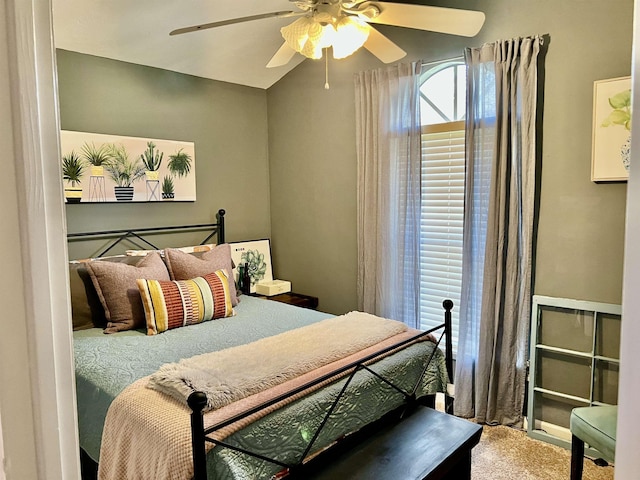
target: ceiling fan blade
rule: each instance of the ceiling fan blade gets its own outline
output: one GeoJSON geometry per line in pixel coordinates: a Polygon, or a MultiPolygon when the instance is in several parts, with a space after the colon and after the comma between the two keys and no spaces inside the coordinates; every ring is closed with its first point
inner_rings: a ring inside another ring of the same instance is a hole
{"type": "Polygon", "coordinates": [[[383,62],[386,63],[391,63],[397,61],[406,56],[406,52],[399,47],[393,42],[374,28],[370,27],[370,33],[368,38],[364,45],[364,47],[383,62]]]}
{"type": "Polygon", "coordinates": [[[402,4],[386,2],[374,2],[365,2],[362,6],[374,6],[381,12],[372,18],[363,18],[368,22],[437,32],[470,37],[475,36],[484,24],[485,16],[483,12],[477,11],[409,4],[402,4]]]}
{"type": "Polygon", "coordinates": [[[268,18],[285,18],[303,15],[305,15],[305,12],[284,11],[277,11],[279,12],[274,12],[243,17],[215,22],[208,23],[181,28],[174,30],[169,33],[171,36],[202,30],[224,26],[268,18]]]}
{"type": "Polygon", "coordinates": [[[293,57],[297,52],[286,43],[288,42],[284,42],[277,52],[273,56],[266,66],[268,68],[272,68],[286,65],[293,57]]]}

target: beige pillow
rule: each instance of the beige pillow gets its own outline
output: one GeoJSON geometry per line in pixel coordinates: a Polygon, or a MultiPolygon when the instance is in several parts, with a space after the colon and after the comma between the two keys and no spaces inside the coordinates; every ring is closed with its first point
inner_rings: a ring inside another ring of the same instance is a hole
{"type": "Polygon", "coordinates": [[[169,248],[165,249],[165,260],[172,280],[188,280],[197,277],[201,277],[219,270],[226,270],[231,277],[229,283],[229,288],[233,306],[237,305],[238,301],[235,283],[232,276],[233,266],[231,255],[231,249],[229,244],[221,244],[209,251],[202,254],[200,258],[190,254],[174,249],[169,248]]]}
{"type": "Polygon", "coordinates": [[[160,255],[152,252],[135,265],[102,261],[91,262],[86,265],[105,312],[107,323],[104,333],[109,333],[140,328],[144,328],[146,324],[144,310],[137,284],[137,279],[169,280],[169,275],[166,267],[160,255]]]}

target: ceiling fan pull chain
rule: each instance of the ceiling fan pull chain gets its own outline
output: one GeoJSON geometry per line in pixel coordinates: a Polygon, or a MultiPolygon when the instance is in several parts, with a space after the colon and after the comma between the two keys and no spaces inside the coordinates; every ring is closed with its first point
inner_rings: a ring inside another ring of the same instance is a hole
{"type": "Polygon", "coordinates": [[[328,49],[329,48],[325,49],[325,83],[324,87],[326,91],[330,88],[329,83],[329,79],[328,74],[329,76],[328,70],[329,66],[328,65],[328,49]]]}

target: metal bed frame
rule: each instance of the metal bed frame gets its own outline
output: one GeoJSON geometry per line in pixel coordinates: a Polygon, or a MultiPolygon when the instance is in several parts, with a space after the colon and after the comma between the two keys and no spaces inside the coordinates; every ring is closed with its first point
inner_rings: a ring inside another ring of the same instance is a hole
{"type": "MultiPolygon", "coordinates": [[[[446,335],[445,358],[449,383],[452,382],[451,366],[452,362],[450,335],[451,329],[451,311],[454,303],[450,300],[444,300],[443,305],[445,310],[444,323],[433,328],[415,335],[410,338],[369,355],[361,360],[337,369],[301,386],[291,390],[244,412],[208,428],[204,428],[203,410],[207,403],[206,393],[196,391],[189,396],[187,402],[192,411],[191,418],[191,427],[194,473],[193,480],[207,480],[206,455],[206,441],[280,466],[286,471],[288,476],[303,478],[307,458],[313,446],[356,374],[361,370],[365,370],[403,395],[404,403],[400,413],[401,420],[405,412],[419,404],[431,403],[415,395],[442,339],[446,335]],[[208,436],[223,428],[335,377],[344,378],[346,375],[346,381],[317,428],[297,462],[290,464],[282,462],[212,438],[208,436]],[[397,351],[412,345],[438,330],[442,331],[431,354],[425,363],[422,372],[411,391],[405,391],[367,366],[390,352],[397,351]]],[[[452,413],[453,403],[451,398],[447,396],[446,409],[448,413],[452,413]]],[[[326,449],[322,454],[340,447],[340,440],[326,449]]]]}
{"type": "MultiPolygon", "coordinates": [[[[359,361],[340,368],[229,419],[205,429],[203,415],[207,400],[204,392],[195,392],[190,395],[187,402],[192,411],[191,416],[191,426],[194,472],[193,480],[207,480],[206,457],[206,442],[228,448],[280,466],[287,471],[290,476],[294,477],[302,472],[306,464],[306,458],[355,375],[363,369],[404,396],[404,403],[400,418],[407,409],[419,404],[433,405],[433,400],[415,396],[420,384],[441,341],[445,337],[445,360],[448,378],[451,384],[453,363],[451,333],[451,312],[453,305],[452,300],[445,300],[443,304],[444,310],[444,322],[436,327],[372,354],[359,361]],[[311,388],[334,377],[347,380],[331,405],[298,461],[292,465],[213,439],[209,435],[231,424],[288,398],[311,388]],[[400,350],[424,339],[430,334],[440,330],[442,331],[433,350],[413,388],[409,391],[405,391],[371,369],[369,365],[394,350],[400,350]]],[[[220,209],[217,213],[217,223],[116,230],[97,231],[67,234],[68,242],[95,238],[114,238],[96,257],[101,257],[126,240],[138,245],[136,240],[153,249],[159,248],[145,237],[152,235],[173,232],[184,232],[198,230],[208,230],[208,234],[200,244],[205,244],[215,235],[217,244],[225,243],[225,209],[220,209]]],[[[445,407],[448,414],[453,412],[453,399],[445,394],[445,407]]],[[[332,450],[341,445],[339,441],[326,450],[332,450]]]]}
{"type": "Polygon", "coordinates": [[[86,240],[92,238],[114,238],[111,242],[98,253],[94,257],[101,257],[110,251],[123,241],[127,240],[139,246],[136,241],[142,242],[146,246],[145,248],[160,249],[145,237],[150,235],[174,232],[185,232],[199,230],[208,230],[209,234],[199,243],[202,245],[207,243],[212,237],[217,236],[216,243],[220,244],[225,242],[225,216],[226,212],[223,208],[217,211],[217,223],[174,226],[156,227],[116,230],[94,231],[90,232],[70,233],[66,235],[69,242],[86,240]]]}

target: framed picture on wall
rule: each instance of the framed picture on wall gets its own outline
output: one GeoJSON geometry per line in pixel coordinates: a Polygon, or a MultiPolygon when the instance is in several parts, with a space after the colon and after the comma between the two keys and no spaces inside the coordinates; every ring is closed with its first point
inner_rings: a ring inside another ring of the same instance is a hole
{"type": "Polygon", "coordinates": [[[249,275],[251,282],[250,293],[255,292],[255,283],[262,281],[273,281],[272,265],[269,239],[262,239],[249,241],[230,243],[231,249],[231,256],[235,267],[233,271],[234,278],[238,283],[240,267],[248,266],[249,275]]]}
{"type": "Polygon", "coordinates": [[[196,201],[195,143],[177,140],[155,139],[62,130],[60,134],[62,157],[62,172],[65,185],[65,196],[67,204],[76,203],[89,204],[93,203],[114,202],[124,204],[131,202],[157,202],[180,201],[192,202],[196,201]]]}
{"type": "Polygon", "coordinates": [[[627,181],[630,155],[631,127],[631,76],[594,81],[593,112],[592,154],[591,180],[595,182],[618,181],[627,181]]]}

